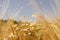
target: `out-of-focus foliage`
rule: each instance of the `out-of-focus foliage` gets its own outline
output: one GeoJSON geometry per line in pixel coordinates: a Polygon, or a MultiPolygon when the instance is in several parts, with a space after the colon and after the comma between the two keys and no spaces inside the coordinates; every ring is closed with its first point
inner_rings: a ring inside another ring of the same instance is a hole
{"type": "Polygon", "coordinates": [[[54,27],[56,26],[56,27],[58,26],[51,23],[45,23],[35,22],[37,23],[30,22],[32,23],[28,22],[24,22],[20,21],[17,22],[13,20],[0,20],[0,40],[59,40],[57,33],[58,32],[54,32],[58,30],[54,27]]]}

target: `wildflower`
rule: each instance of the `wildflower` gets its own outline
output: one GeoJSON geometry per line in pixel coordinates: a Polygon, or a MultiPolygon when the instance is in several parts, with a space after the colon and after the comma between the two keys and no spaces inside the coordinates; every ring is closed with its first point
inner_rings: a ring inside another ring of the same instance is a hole
{"type": "Polygon", "coordinates": [[[32,14],[32,17],[37,17],[37,15],[36,14],[32,14]]]}
{"type": "Polygon", "coordinates": [[[28,25],[27,23],[26,25],[28,25]]]}
{"type": "Polygon", "coordinates": [[[31,32],[29,32],[28,35],[31,35],[31,32]]]}
{"type": "Polygon", "coordinates": [[[28,26],[33,26],[35,24],[33,23],[32,23],[28,26]]]}
{"type": "Polygon", "coordinates": [[[30,28],[25,28],[27,29],[23,29],[23,31],[26,31],[30,28]]]}
{"type": "Polygon", "coordinates": [[[13,35],[13,39],[15,37],[17,37],[17,35],[13,35]]]}
{"type": "Polygon", "coordinates": [[[9,33],[11,34],[7,37],[12,37],[13,35],[13,33],[9,33]]]}
{"type": "Polygon", "coordinates": [[[36,28],[32,27],[31,26],[30,30],[34,30],[36,28]]]}
{"type": "Polygon", "coordinates": [[[7,36],[10,37],[11,37],[11,35],[7,36]]]}
{"type": "Polygon", "coordinates": [[[19,27],[16,27],[16,30],[19,30],[19,27]]]}
{"type": "Polygon", "coordinates": [[[16,24],[14,25],[12,25],[12,27],[16,27],[18,25],[16,24]]]}

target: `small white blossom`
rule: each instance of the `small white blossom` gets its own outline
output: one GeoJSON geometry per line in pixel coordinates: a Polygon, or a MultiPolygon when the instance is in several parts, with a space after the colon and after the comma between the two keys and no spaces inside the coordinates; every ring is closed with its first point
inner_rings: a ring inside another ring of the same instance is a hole
{"type": "Polygon", "coordinates": [[[14,25],[12,25],[12,27],[16,27],[18,25],[16,24],[14,25]]]}
{"type": "Polygon", "coordinates": [[[13,35],[13,33],[9,33],[11,34],[7,37],[12,37],[13,35]]]}
{"type": "Polygon", "coordinates": [[[19,30],[19,27],[17,27],[16,30],[19,30]]]}
{"type": "Polygon", "coordinates": [[[35,24],[33,23],[32,23],[28,26],[33,26],[35,24]]]}
{"type": "Polygon", "coordinates": [[[25,28],[27,29],[23,29],[23,31],[26,31],[30,28],[25,28]]]}
{"type": "Polygon", "coordinates": [[[28,25],[27,23],[26,25],[28,25]]]}
{"type": "Polygon", "coordinates": [[[31,35],[31,32],[29,32],[28,35],[31,35]]]}

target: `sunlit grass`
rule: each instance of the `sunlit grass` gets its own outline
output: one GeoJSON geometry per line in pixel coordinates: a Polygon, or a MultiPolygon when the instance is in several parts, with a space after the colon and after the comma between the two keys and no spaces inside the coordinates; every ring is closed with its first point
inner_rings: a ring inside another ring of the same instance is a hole
{"type": "MultiPolygon", "coordinates": [[[[59,0],[56,0],[54,1],[54,4],[56,4],[56,8],[54,7],[53,4],[51,5],[53,10],[55,14],[54,15],[56,16],[48,15],[47,13],[54,14],[49,12],[47,9],[42,8],[45,12],[44,14],[46,14],[45,18],[46,17],[46,19],[42,16],[38,14],[32,14],[32,16],[31,17],[34,17],[37,18],[37,22],[34,22],[31,20],[31,22],[28,22],[26,21],[26,17],[24,16],[22,18],[24,22],[21,21],[16,21],[11,19],[16,19],[18,15],[18,13],[21,11],[19,9],[23,10],[25,7],[23,7],[18,9],[18,10],[15,9],[16,11],[12,12],[11,13],[8,11],[9,10],[9,1],[7,1],[5,0],[5,2],[3,1],[2,8],[1,8],[1,13],[2,14],[0,18],[4,18],[6,14],[7,15],[6,13],[9,13],[8,16],[9,16],[9,18],[13,18],[8,20],[2,20],[2,19],[0,19],[0,40],[60,40],[60,19],[59,18],[60,18],[59,13],[60,13],[59,9],[60,10],[60,4],[59,4],[59,0]],[[13,13],[16,13],[14,14],[15,16],[11,16],[11,14],[13,15],[13,13]],[[48,21],[48,20],[50,20],[48,21]],[[56,11],[57,10],[57,11],[56,11]],[[55,20],[54,20],[55,19],[55,20]],[[26,22],[25,22],[26,21],[26,22]],[[50,22],[49,22],[50,21],[50,22]]],[[[39,9],[40,7],[38,7],[37,3],[34,0],[30,0],[30,4],[27,5],[27,6],[32,5],[33,8],[32,9],[36,11],[36,13],[41,13],[39,12],[40,9],[39,9]]],[[[12,9],[13,10],[14,8],[12,9]]]]}
{"type": "Polygon", "coordinates": [[[38,22],[35,23],[35,24],[31,22],[32,23],[28,22],[24,22],[20,21],[17,22],[13,20],[9,19],[10,20],[0,20],[0,40],[60,40],[59,38],[60,36],[59,37],[60,33],[59,30],[58,25],[57,25],[50,23],[43,23],[45,24],[38,22]]]}

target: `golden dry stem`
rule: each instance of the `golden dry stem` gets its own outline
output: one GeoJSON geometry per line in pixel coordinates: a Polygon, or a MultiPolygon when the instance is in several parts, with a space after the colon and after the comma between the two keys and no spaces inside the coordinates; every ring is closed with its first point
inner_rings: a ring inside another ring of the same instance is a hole
{"type": "Polygon", "coordinates": [[[60,40],[60,35],[59,37],[60,33],[60,29],[58,28],[58,24],[57,26],[53,24],[49,24],[48,22],[43,24],[43,22],[41,26],[41,23],[38,23],[31,25],[31,23],[25,22],[21,22],[21,21],[16,23],[16,22],[13,21],[15,20],[9,20],[11,19],[7,20],[6,23],[4,20],[0,20],[0,40],[60,40]]]}

